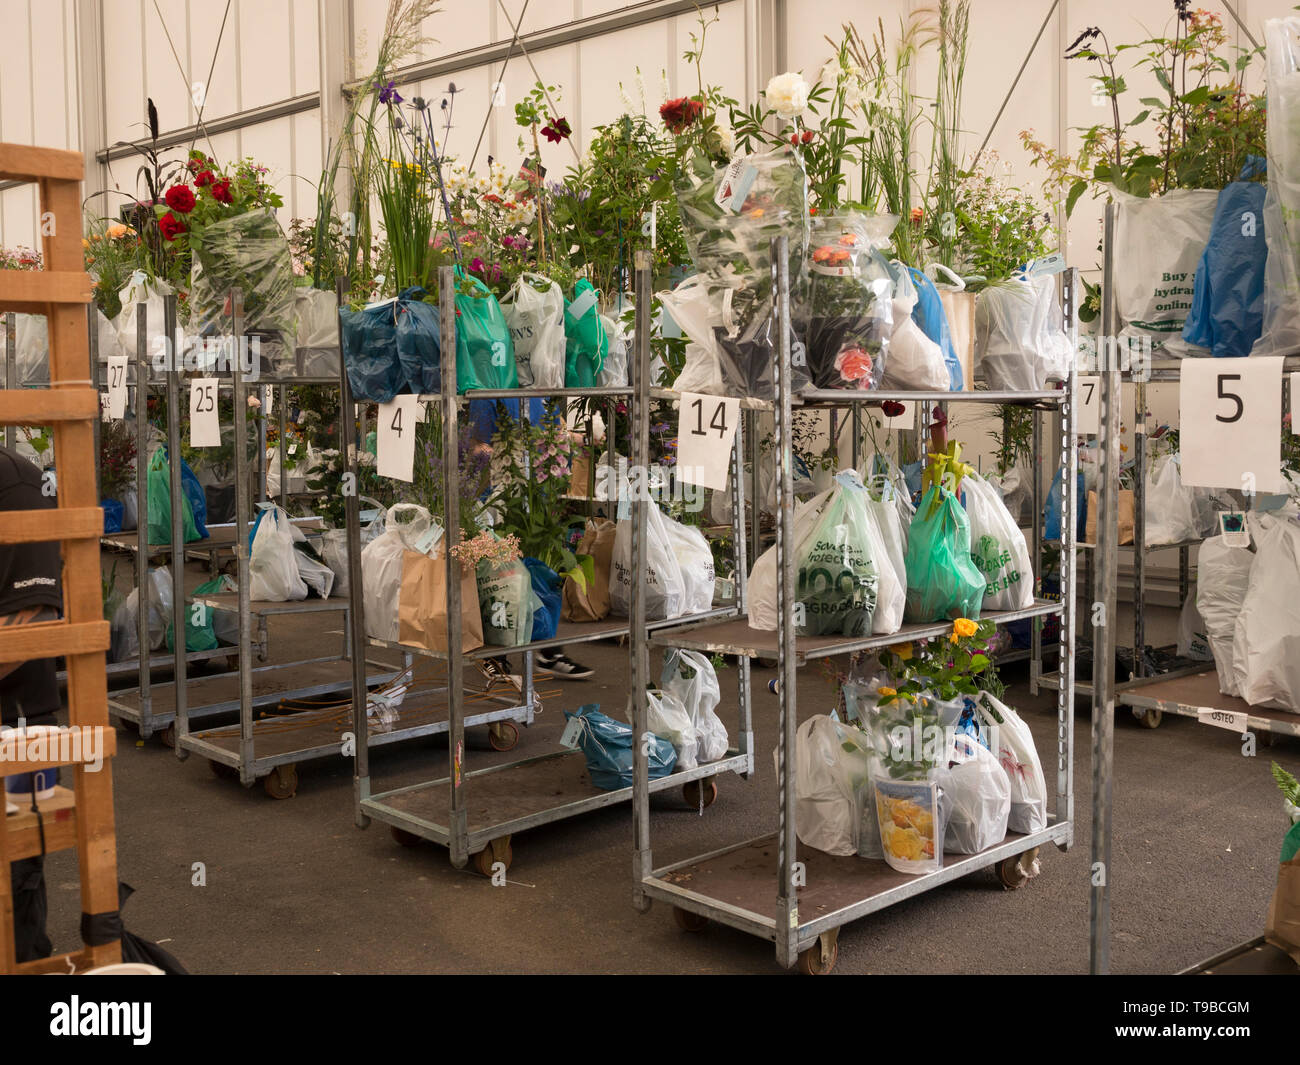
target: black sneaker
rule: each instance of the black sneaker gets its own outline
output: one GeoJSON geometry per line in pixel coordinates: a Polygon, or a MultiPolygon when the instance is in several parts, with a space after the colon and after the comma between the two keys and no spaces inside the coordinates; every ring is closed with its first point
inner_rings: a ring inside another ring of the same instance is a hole
{"type": "Polygon", "coordinates": [[[539,652],[536,657],[535,672],[564,679],[577,680],[586,680],[594,675],[594,670],[571,659],[561,651],[539,652]]]}
{"type": "Polygon", "coordinates": [[[480,669],[490,682],[500,679],[507,679],[513,676],[513,671],[506,656],[483,659],[480,663],[480,669]]]}

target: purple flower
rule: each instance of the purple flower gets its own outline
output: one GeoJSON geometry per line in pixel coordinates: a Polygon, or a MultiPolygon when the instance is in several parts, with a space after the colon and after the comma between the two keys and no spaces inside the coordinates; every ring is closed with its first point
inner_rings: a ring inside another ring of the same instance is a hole
{"type": "Polygon", "coordinates": [[[404,99],[396,90],[395,81],[390,80],[385,84],[376,81],[376,86],[379,90],[379,102],[390,105],[400,104],[404,99]]]}
{"type": "Polygon", "coordinates": [[[480,273],[485,269],[483,261],[479,257],[475,257],[470,264],[470,271],[480,273]]]}

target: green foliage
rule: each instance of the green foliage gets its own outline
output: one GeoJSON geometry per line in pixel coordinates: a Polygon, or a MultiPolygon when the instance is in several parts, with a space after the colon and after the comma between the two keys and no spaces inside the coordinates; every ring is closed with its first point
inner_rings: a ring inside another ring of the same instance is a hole
{"type": "Polygon", "coordinates": [[[891,679],[891,685],[901,697],[929,694],[943,701],[950,701],[962,695],[973,695],[988,687],[997,670],[986,650],[996,630],[994,622],[957,619],[950,635],[916,643],[894,645],[880,654],[880,664],[891,679]]]}
{"type": "Polygon", "coordinates": [[[1274,779],[1286,800],[1294,805],[1300,806],[1300,781],[1276,762],[1271,762],[1271,771],[1274,779]]]}

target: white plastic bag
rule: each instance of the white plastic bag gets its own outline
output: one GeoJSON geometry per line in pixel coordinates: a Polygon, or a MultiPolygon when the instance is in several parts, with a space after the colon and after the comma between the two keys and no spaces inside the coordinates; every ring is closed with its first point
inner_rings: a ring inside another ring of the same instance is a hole
{"type": "Polygon", "coordinates": [[[16,369],[18,381],[8,386],[12,388],[49,383],[49,346],[47,317],[39,314],[17,313],[15,317],[16,369]]]}
{"type": "Polygon", "coordinates": [[[1194,348],[1182,339],[1182,330],[1192,302],[1195,272],[1210,236],[1219,193],[1216,189],[1177,189],[1156,197],[1142,198],[1110,190],[1119,205],[1114,244],[1114,292],[1117,314],[1123,325],[1120,337],[1149,337],[1154,345],[1163,346],[1168,355],[1210,354],[1203,349],[1194,348]]]}
{"type": "Polygon", "coordinates": [[[978,294],[975,311],[975,342],[976,374],[994,390],[1032,391],[1042,387],[1039,368],[1038,294],[1035,287],[1023,279],[1013,279],[1004,283],[991,285],[978,294]]]}
{"type": "Polygon", "coordinates": [[[658,293],[657,297],[666,312],[688,340],[683,369],[671,386],[675,391],[702,394],[725,394],[721,352],[713,327],[723,325],[716,314],[709,286],[702,275],[695,275],[686,279],[671,291],[658,293]]]}
{"type": "MultiPolygon", "coordinates": [[[[295,494],[305,492],[307,475],[312,466],[319,463],[319,453],[309,447],[308,452],[303,459],[290,466],[287,479],[287,494],[295,494]]],[[[266,450],[266,493],[269,498],[280,498],[283,480],[281,472],[280,451],[279,446],[271,446],[266,450]]]]}
{"type": "MultiPolygon", "coordinates": [[[[148,616],[149,650],[157,650],[164,645],[167,628],[172,622],[172,582],[168,567],[160,567],[149,571],[148,590],[148,616]]],[[[113,614],[110,625],[110,661],[121,662],[139,655],[138,629],[139,589],[135,587],[113,614]]]]}
{"type": "Polygon", "coordinates": [[[1257,549],[1244,602],[1236,622],[1233,643],[1233,668],[1239,696],[1253,706],[1268,705],[1300,712],[1300,526],[1291,518],[1282,518],[1269,523],[1254,537],[1257,549]]]}
{"type": "MultiPolygon", "coordinates": [[[[333,570],[302,547],[295,547],[294,554],[300,580],[306,585],[309,593],[321,598],[329,598],[335,579],[333,570]]],[[[301,535],[295,526],[293,531],[301,535]]]]}
{"type": "Polygon", "coordinates": [[[955,733],[947,757],[949,767],[938,771],[939,784],[949,802],[943,850],[954,853],[976,854],[1001,842],[1006,836],[1011,803],[1011,790],[1008,776],[992,753],[968,733],[955,733]]]}
{"type": "Polygon", "coordinates": [[[975,472],[961,479],[970,526],[971,559],[987,580],[982,609],[989,611],[1023,610],[1033,605],[1034,579],[1029,551],[1022,532],[992,486],[975,472]]]}
{"type": "Polygon", "coordinates": [[[664,525],[681,573],[683,582],[682,615],[691,615],[706,612],[712,608],[715,589],[715,569],[712,551],[706,539],[697,527],[685,525],[665,516],[664,525]]]}
{"type": "Polygon", "coordinates": [[[896,274],[892,314],[893,324],[882,388],[895,390],[949,391],[951,384],[951,377],[940,346],[923,332],[911,316],[918,298],[915,286],[906,268],[896,262],[890,262],[896,274]]]}
{"type": "Polygon", "coordinates": [[[608,340],[608,351],[597,380],[596,385],[603,388],[626,387],[629,383],[629,344],[620,322],[607,315],[600,315],[608,340]]]}
{"type": "Polygon", "coordinates": [[[413,550],[433,525],[429,510],[415,504],[397,504],[388,510],[384,518],[384,531],[363,548],[361,554],[364,622],[367,636],[395,642],[399,639],[399,607],[402,573],[403,551],[413,550]]]}
{"type": "MultiPolygon", "coordinates": [[[[749,627],[772,632],[777,629],[776,550],[774,545],[757,558],[748,577],[747,588],[749,627]]],[[[802,504],[796,504],[793,525],[793,543],[788,548],[787,558],[794,558],[801,542],[815,530],[819,515],[833,492],[828,489],[802,504]]]]}
{"type": "MultiPolygon", "coordinates": [[[[715,712],[720,699],[720,688],[716,672],[710,660],[699,652],[671,649],[665,653],[665,661],[661,679],[661,689],[681,700],[695,730],[697,747],[694,757],[695,763],[709,763],[722,758],[728,750],[728,736],[725,726],[715,712]]],[[[679,766],[686,768],[679,758],[679,766]]]]}
{"type": "Polygon", "coordinates": [[[294,529],[285,511],[276,505],[263,510],[254,530],[249,563],[250,584],[249,593],[252,601],[279,602],[302,600],[308,596],[308,587],[299,574],[298,554],[294,549],[294,529]]]}
{"type": "Polygon", "coordinates": [[[1238,691],[1234,665],[1233,646],[1237,620],[1246,596],[1256,555],[1246,548],[1227,545],[1221,535],[1207,539],[1198,551],[1196,605],[1202,619],[1210,650],[1215,662],[1221,693],[1236,696],[1238,691]]]}
{"type": "Polygon", "coordinates": [[[140,303],[145,304],[147,345],[145,358],[150,359],[161,350],[161,342],[165,334],[163,317],[164,311],[164,296],[173,290],[164,282],[149,279],[142,271],[135,271],[119,294],[121,311],[115,320],[118,336],[123,352],[134,358],[137,351],[136,305],[140,303]]]}
{"type": "Polygon", "coordinates": [[[976,698],[976,712],[989,731],[991,749],[1008,779],[1010,790],[1010,805],[1006,831],[1027,834],[1047,827],[1047,788],[1043,768],[1030,730],[1018,713],[985,691],[976,698]]]}
{"type": "Polygon", "coordinates": [[[679,617],[682,613],[686,592],[684,577],[674,549],[674,542],[668,529],[669,520],[652,501],[648,506],[645,554],[646,572],[642,575],[635,575],[632,568],[631,521],[626,519],[618,522],[611,567],[610,590],[611,614],[618,617],[629,617],[631,608],[631,583],[633,579],[644,579],[645,616],[648,621],[679,617]]]}
{"type": "Polygon", "coordinates": [[[1199,661],[1213,661],[1213,656],[1209,643],[1205,625],[1197,608],[1195,596],[1189,595],[1184,602],[1180,615],[1176,651],[1179,656],[1199,661]]]}
{"type": "Polygon", "coordinates": [[[1160,459],[1148,481],[1145,497],[1145,542],[1148,547],[1161,544],[1171,544],[1200,537],[1200,523],[1198,519],[1198,505],[1194,497],[1193,490],[1182,485],[1177,454],[1167,454],[1160,459]]]}
{"type": "Polygon", "coordinates": [[[881,524],[879,506],[891,512],[893,508],[888,504],[880,504],[873,500],[868,491],[866,508],[867,524],[866,529],[870,552],[877,571],[877,599],[872,621],[872,633],[879,635],[894,633],[901,627],[906,600],[906,564],[897,565],[881,524]]]}
{"type": "Polygon", "coordinates": [[[1026,507],[1032,500],[1030,487],[1020,466],[1012,466],[1004,476],[990,474],[987,478],[988,483],[997,491],[1006,509],[1018,526],[1026,507]]]}
{"type": "Polygon", "coordinates": [[[698,736],[689,714],[681,699],[673,693],[664,691],[646,691],[648,715],[647,720],[649,731],[671,743],[677,754],[676,768],[683,770],[694,769],[697,764],[698,736]]]}
{"type": "MultiPolygon", "coordinates": [[[[328,529],[323,532],[321,554],[324,561],[334,573],[334,582],[331,594],[336,597],[346,597],[349,593],[350,574],[347,553],[347,537],[345,529],[328,529]]],[[[362,549],[383,533],[385,509],[376,501],[363,496],[359,501],[377,510],[376,517],[360,526],[360,545],[362,549]]]]}
{"type": "Polygon", "coordinates": [[[564,327],[564,295],[558,284],[538,274],[523,273],[500,305],[513,339],[520,387],[545,388],[560,388],[564,386],[566,347],[564,327]]]}
{"type": "Polygon", "coordinates": [[[868,786],[871,753],[864,733],[838,725],[828,715],[813,715],[797,731],[795,749],[795,815],[797,837],[803,844],[830,854],[855,855],[858,849],[858,814],[857,791],[868,786]]]}

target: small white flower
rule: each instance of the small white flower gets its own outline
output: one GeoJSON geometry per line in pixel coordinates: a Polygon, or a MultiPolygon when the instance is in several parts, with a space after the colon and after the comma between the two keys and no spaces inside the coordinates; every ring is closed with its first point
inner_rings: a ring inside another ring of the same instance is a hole
{"type": "Polygon", "coordinates": [[[467,224],[472,225],[478,222],[478,212],[472,208],[466,208],[462,213],[462,220],[467,224]]]}
{"type": "Polygon", "coordinates": [[[767,101],[781,117],[792,118],[802,113],[808,107],[810,86],[799,72],[788,72],[772,77],[763,93],[767,101]]]}

